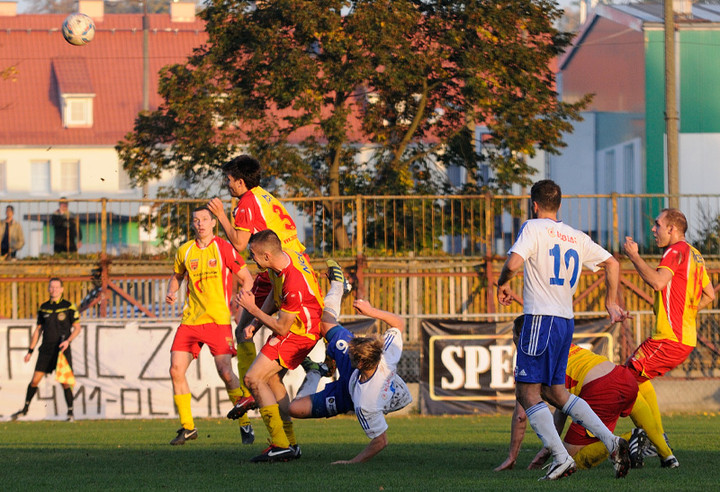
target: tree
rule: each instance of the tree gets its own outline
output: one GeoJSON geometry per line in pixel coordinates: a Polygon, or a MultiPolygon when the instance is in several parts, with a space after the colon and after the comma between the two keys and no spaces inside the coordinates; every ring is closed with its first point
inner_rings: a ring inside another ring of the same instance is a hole
{"type": "MultiPolygon", "coordinates": [[[[471,180],[465,191],[469,193],[487,190],[508,191],[513,184],[527,184],[534,171],[525,160],[539,149],[555,153],[563,145],[560,134],[571,129],[587,99],[571,105],[557,100],[551,63],[569,44],[571,36],[552,27],[562,13],[551,0],[443,1],[417,0],[280,0],[272,2],[212,0],[200,15],[207,21],[208,44],[200,48],[183,64],[166,67],[161,74],[160,92],[165,102],[155,111],[138,115],[134,131],[116,146],[130,176],[139,184],[158,177],[169,168],[183,176],[191,186],[201,186],[223,161],[242,150],[256,155],[266,166],[268,181],[275,178],[289,195],[321,195],[437,193],[447,190],[448,184],[441,171],[447,164],[467,167],[471,180]],[[476,151],[474,125],[485,124],[491,133],[482,153],[476,151]],[[481,162],[493,168],[492,180],[481,180],[477,171],[481,162]]],[[[342,212],[331,214],[336,232],[342,230],[342,212]]],[[[335,240],[344,242],[342,233],[335,240]]]]}

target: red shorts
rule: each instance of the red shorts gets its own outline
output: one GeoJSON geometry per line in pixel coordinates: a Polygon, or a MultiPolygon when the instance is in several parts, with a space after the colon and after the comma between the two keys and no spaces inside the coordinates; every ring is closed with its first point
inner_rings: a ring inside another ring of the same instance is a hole
{"type": "Polygon", "coordinates": [[[281,337],[276,335],[271,336],[262,348],[261,352],[270,359],[276,361],[283,367],[290,369],[296,369],[314,347],[317,342],[317,338],[311,338],[290,332],[285,336],[281,337]]]}
{"type": "Polygon", "coordinates": [[[236,349],[233,342],[232,330],[230,324],[224,325],[219,325],[215,323],[208,323],[199,325],[190,325],[182,324],[179,326],[172,344],[171,351],[186,352],[193,354],[193,358],[197,358],[203,345],[207,344],[213,356],[230,354],[232,356],[236,356],[236,349]]]}
{"type": "MultiPolygon", "coordinates": [[[[632,410],[638,393],[638,386],[633,373],[624,366],[617,366],[610,373],[583,386],[580,395],[588,404],[610,431],[614,431],[618,418],[628,416],[632,410]]],[[[565,443],[576,445],[586,445],[598,441],[597,437],[591,436],[585,428],[576,423],[572,422],[564,438],[565,443]]]]}
{"type": "Polygon", "coordinates": [[[638,384],[662,375],[680,365],[690,354],[695,348],[675,341],[666,339],[659,340],[648,338],[639,346],[625,364],[634,374],[638,384]]]}

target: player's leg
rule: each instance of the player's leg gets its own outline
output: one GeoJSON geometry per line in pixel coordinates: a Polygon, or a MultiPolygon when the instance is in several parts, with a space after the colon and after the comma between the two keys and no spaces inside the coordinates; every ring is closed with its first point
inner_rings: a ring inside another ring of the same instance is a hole
{"type": "Polygon", "coordinates": [[[37,392],[39,384],[43,377],[46,373],[42,371],[37,370],[37,366],[30,383],[27,385],[26,395],[23,408],[16,412],[11,415],[11,420],[17,420],[19,417],[27,415],[31,401],[37,392]]]}
{"type": "MultiPolygon", "coordinates": [[[[553,454],[553,462],[548,472],[542,479],[555,480],[572,474],[577,467],[567,452],[555,428],[552,414],[541,396],[541,385],[559,384],[559,374],[554,374],[560,370],[557,366],[563,350],[566,362],[569,345],[569,341],[565,341],[567,330],[552,329],[554,317],[531,315],[524,315],[521,333],[518,340],[515,373],[517,399],[524,409],[529,423],[544,445],[553,454]]],[[[565,368],[563,364],[561,382],[564,383],[564,374],[565,368]]]]}
{"type": "MultiPolygon", "coordinates": [[[[649,440],[655,447],[662,460],[665,460],[672,455],[672,451],[667,444],[663,434],[656,424],[656,421],[651,408],[648,404],[643,394],[639,392],[630,416],[636,426],[642,428],[646,433],[649,440]]],[[[646,382],[650,385],[650,380],[646,382]]]]}
{"type": "Polygon", "coordinates": [[[299,446],[294,432],[294,428],[290,414],[290,403],[288,393],[278,373],[270,379],[268,383],[274,394],[277,402],[280,415],[283,425],[283,429],[288,440],[289,446],[292,450],[295,458],[299,458],[301,454],[299,446]]]}
{"type": "Polygon", "coordinates": [[[515,465],[517,457],[521,447],[525,432],[527,423],[527,417],[524,410],[520,404],[516,402],[511,423],[511,436],[510,445],[507,458],[503,463],[494,469],[494,471],[500,471],[513,469],[515,465]]]}
{"type": "Polygon", "coordinates": [[[193,358],[193,354],[189,352],[176,351],[172,351],[170,373],[173,387],[174,401],[177,408],[181,424],[178,434],[170,443],[173,445],[180,445],[184,444],[186,440],[192,440],[197,438],[197,433],[192,415],[191,406],[191,395],[189,385],[186,378],[186,372],[193,358]]]}

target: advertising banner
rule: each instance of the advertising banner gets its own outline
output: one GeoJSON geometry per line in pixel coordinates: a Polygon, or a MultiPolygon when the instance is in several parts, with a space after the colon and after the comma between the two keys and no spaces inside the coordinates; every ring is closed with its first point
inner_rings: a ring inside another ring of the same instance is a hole
{"type": "MultiPolygon", "coordinates": [[[[512,322],[471,322],[432,320],[423,320],[422,325],[422,346],[420,396],[420,411],[424,414],[490,414],[512,410],[515,404],[513,371],[514,367],[515,349],[512,338],[512,322]]],[[[609,331],[611,327],[609,320],[605,319],[583,320],[576,319],[574,341],[613,360],[613,339],[609,331]]]]}

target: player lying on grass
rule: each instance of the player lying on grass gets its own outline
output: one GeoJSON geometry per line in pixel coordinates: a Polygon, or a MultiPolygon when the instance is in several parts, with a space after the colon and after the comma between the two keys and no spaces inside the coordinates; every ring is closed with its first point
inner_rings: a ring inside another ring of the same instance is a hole
{"type": "MultiPolygon", "coordinates": [[[[662,456],[662,463],[675,462],[660,430],[655,423],[651,410],[638,390],[634,377],[626,367],[616,365],[605,357],[573,344],[570,348],[566,373],[566,387],[571,393],[584,399],[591,407],[610,431],[614,431],[618,418],[629,416],[638,427],[622,437],[629,441],[631,464],[633,468],[643,467],[645,451],[649,445],[648,438],[656,445],[662,456]]],[[[563,444],[580,469],[587,469],[598,465],[608,458],[609,454],[603,443],[578,424],[573,422],[566,433],[563,444]]],[[[514,467],[524,434],[527,420],[524,410],[520,405],[516,404],[511,427],[511,442],[508,457],[495,471],[507,470],[514,467]]],[[[543,448],[532,461],[527,469],[537,469],[543,466],[551,454],[549,449],[543,448]]],[[[567,417],[561,410],[554,412],[554,423],[559,434],[563,430],[567,417]]],[[[519,319],[515,322],[513,335],[515,341],[523,324],[519,319]]]]}
{"type": "Polygon", "coordinates": [[[371,440],[365,448],[352,459],[337,461],[332,464],[344,464],[365,462],[371,459],[388,445],[387,432],[388,426],[384,414],[402,409],[411,402],[412,398],[406,384],[395,372],[402,353],[402,330],[405,322],[395,314],[375,308],[367,301],[358,298],[352,305],[359,313],[386,322],[390,327],[382,337],[357,337],[337,322],[343,291],[344,278],[341,269],[335,262],[329,261],[328,275],[331,280],[330,288],[326,296],[321,327],[321,332],[327,343],[327,356],[335,361],[340,377],[335,381],[328,383],[322,391],[307,395],[316,388],[321,375],[317,370],[310,370],[297,397],[290,404],[290,415],[296,418],[327,418],[354,410],[361,426],[371,440]]]}

